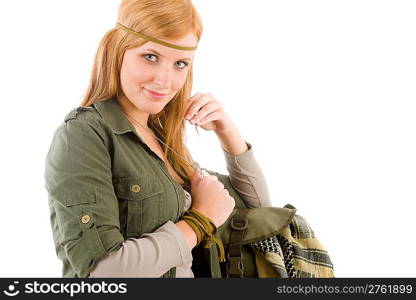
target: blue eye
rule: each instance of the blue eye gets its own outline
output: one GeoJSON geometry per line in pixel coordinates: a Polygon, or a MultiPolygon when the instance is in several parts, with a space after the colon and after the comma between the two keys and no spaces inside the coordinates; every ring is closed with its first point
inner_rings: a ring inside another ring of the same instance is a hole
{"type": "Polygon", "coordinates": [[[183,61],[179,61],[178,63],[182,63],[183,65],[183,67],[178,67],[181,69],[185,69],[188,65],[188,63],[183,61]]]}
{"type": "MultiPolygon", "coordinates": [[[[144,54],[143,57],[148,61],[152,62],[156,62],[157,60],[157,55],[151,54],[144,54]]],[[[190,64],[184,61],[178,61],[177,63],[176,61],[176,66],[180,69],[185,69],[190,64]]]]}
{"type": "Polygon", "coordinates": [[[148,60],[153,62],[155,61],[147,58],[147,57],[151,56],[150,57],[152,56],[156,58],[156,55],[150,54],[144,54],[146,55],[142,55],[148,60]]]}

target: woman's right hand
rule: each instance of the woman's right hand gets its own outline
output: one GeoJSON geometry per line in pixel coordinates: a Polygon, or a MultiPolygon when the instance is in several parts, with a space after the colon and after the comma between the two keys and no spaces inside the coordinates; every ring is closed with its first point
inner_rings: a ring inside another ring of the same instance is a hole
{"type": "Polygon", "coordinates": [[[223,224],[228,218],[235,206],[235,202],[234,198],[230,196],[228,192],[224,187],[224,185],[220,182],[216,176],[211,175],[207,175],[201,178],[200,174],[201,170],[197,168],[191,179],[191,188],[192,202],[191,209],[196,210],[212,220],[217,228],[223,224]]]}

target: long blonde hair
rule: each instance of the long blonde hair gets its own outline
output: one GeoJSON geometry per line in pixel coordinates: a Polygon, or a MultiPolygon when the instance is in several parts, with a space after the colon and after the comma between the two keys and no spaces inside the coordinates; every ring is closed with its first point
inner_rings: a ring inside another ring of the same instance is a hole
{"type": "MultiPolygon", "coordinates": [[[[122,0],[118,10],[118,22],[140,33],[160,39],[179,38],[192,31],[199,41],[201,37],[203,28],[201,18],[190,0],[122,0]]],[[[115,27],[107,32],[102,39],[97,50],[88,87],[81,102],[80,106],[88,106],[96,102],[107,100],[117,95],[121,91],[120,72],[125,51],[143,45],[146,41],[115,27]]],[[[183,161],[182,156],[189,162],[194,161],[184,143],[185,135],[185,124],[182,116],[185,115],[186,103],[191,94],[193,73],[192,64],[188,70],[187,78],[183,86],[173,99],[167,104],[161,112],[149,116],[148,126],[154,129],[156,135],[164,141],[169,147],[173,148],[175,153],[163,144],[164,153],[177,173],[184,179],[189,181],[195,170],[183,161]]]]}

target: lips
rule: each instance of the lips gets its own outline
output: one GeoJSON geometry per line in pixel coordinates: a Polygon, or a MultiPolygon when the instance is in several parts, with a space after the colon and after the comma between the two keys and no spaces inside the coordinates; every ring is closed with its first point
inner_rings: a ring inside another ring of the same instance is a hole
{"type": "Polygon", "coordinates": [[[160,97],[166,96],[167,94],[160,93],[144,88],[144,89],[155,96],[160,97]]]}

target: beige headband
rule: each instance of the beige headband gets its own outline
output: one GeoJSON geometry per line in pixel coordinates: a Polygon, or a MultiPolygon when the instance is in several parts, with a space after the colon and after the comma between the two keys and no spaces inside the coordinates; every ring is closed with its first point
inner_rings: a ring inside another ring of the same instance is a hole
{"type": "Polygon", "coordinates": [[[164,46],[170,47],[176,49],[189,51],[196,50],[197,48],[197,46],[193,47],[186,47],[180,46],[163,41],[134,31],[127,27],[119,23],[116,23],[116,26],[124,30],[129,33],[133,34],[141,38],[160,44],[164,46]]]}

